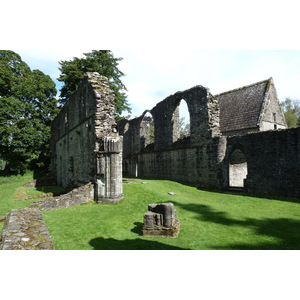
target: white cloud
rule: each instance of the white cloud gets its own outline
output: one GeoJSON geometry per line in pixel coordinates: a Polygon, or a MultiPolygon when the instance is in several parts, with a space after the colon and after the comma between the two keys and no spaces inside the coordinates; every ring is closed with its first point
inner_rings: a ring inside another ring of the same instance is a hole
{"type": "Polygon", "coordinates": [[[146,109],[150,109],[157,103],[166,97],[178,91],[187,89],[196,85],[202,85],[209,88],[212,94],[216,94],[273,77],[277,90],[279,98],[282,101],[289,96],[300,99],[300,90],[297,83],[300,81],[300,74],[298,73],[300,60],[300,51],[208,51],[186,50],[166,50],[154,49],[154,50],[115,51],[117,57],[121,56],[125,59],[120,63],[120,68],[127,76],[122,79],[127,87],[129,87],[128,96],[129,103],[132,103],[134,115],[140,114],[146,109]]]}
{"type": "MultiPolygon", "coordinates": [[[[139,116],[144,110],[153,108],[158,102],[170,95],[197,85],[202,85],[209,88],[212,94],[216,94],[273,77],[277,90],[279,98],[282,102],[287,96],[296,99],[300,99],[300,90],[299,86],[300,78],[300,51],[230,51],[212,50],[164,49],[157,48],[151,49],[141,49],[137,48],[133,50],[112,50],[115,57],[124,57],[118,68],[126,74],[122,79],[128,90],[128,100],[133,109],[132,116],[139,116]]],[[[83,53],[92,51],[88,49],[58,49],[54,50],[15,50],[32,69],[40,69],[54,80],[60,75],[58,60],[69,60],[76,56],[82,57],[83,53]]]]}

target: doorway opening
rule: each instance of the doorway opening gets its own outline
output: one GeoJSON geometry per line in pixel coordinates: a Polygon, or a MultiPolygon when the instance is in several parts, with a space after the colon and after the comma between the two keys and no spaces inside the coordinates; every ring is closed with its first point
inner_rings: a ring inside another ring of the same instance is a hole
{"type": "Polygon", "coordinates": [[[241,150],[237,149],[231,154],[229,162],[229,187],[233,187],[244,188],[247,177],[248,171],[248,167],[245,155],[244,154],[241,150]]]}

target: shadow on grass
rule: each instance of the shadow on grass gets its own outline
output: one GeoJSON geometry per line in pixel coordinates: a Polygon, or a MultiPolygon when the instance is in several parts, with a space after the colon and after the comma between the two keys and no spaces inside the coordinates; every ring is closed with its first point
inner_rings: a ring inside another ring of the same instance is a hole
{"type": "Polygon", "coordinates": [[[134,224],[135,226],[131,231],[134,233],[139,234],[137,235],[142,236],[142,233],[143,223],[139,222],[135,222],[134,224]]]}
{"type": "Polygon", "coordinates": [[[293,198],[281,196],[272,196],[259,194],[255,194],[249,193],[245,191],[237,192],[239,191],[231,191],[227,189],[218,189],[214,187],[213,186],[209,187],[205,185],[200,185],[197,183],[193,183],[177,180],[171,180],[166,178],[162,178],[140,177],[139,178],[133,177],[125,177],[127,178],[137,180],[143,180],[168,181],[175,182],[182,185],[192,187],[201,191],[203,191],[218,194],[228,194],[238,196],[242,196],[249,197],[266,199],[271,200],[275,200],[294,203],[299,203],[300,205],[300,198],[293,198]]]}
{"type": "Polygon", "coordinates": [[[111,238],[94,238],[96,239],[92,239],[89,243],[94,249],[95,250],[189,250],[182,248],[165,244],[160,242],[141,239],[139,238],[131,240],[128,239],[124,240],[118,240],[111,238]]]}
{"type": "MultiPolygon", "coordinates": [[[[128,240],[118,240],[110,238],[104,239],[106,238],[97,238],[90,241],[90,245],[96,250],[189,250],[187,249],[178,247],[165,244],[161,242],[153,241],[145,239],[139,238],[131,240],[127,239],[128,240]]],[[[131,231],[141,236],[142,236],[143,223],[139,222],[134,223],[135,227],[131,231]]],[[[162,241],[166,238],[160,238],[162,241]]]]}
{"type": "Polygon", "coordinates": [[[199,214],[197,217],[200,221],[211,222],[227,226],[241,226],[251,228],[256,235],[267,236],[275,238],[277,241],[257,244],[246,243],[244,244],[230,244],[230,240],[228,245],[212,247],[215,249],[252,250],[300,250],[300,221],[286,218],[268,219],[258,219],[248,218],[244,220],[236,220],[229,218],[225,212],[220,212],[214,211],[210,206],[199,204],[184,204],[176,202],[172,202],[177,206],[183,209],[199,214]]]}

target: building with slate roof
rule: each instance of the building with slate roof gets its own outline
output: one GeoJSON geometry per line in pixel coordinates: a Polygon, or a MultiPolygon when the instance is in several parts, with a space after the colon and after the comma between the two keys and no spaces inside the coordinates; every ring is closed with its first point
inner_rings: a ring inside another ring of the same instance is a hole
{"type": "Polygon", "coordinates": [[[214,96],[219,101],[220,111],[220,130],[222,134],[227,136],[234,135],[240,135],[250,133],[248,132],[263,131],[281,129],[286,129],[287,126],[284,115],[281,109],[273,79],[271,77],[270,79],[262,81],[236,89],[219,94],[214,96]]]}

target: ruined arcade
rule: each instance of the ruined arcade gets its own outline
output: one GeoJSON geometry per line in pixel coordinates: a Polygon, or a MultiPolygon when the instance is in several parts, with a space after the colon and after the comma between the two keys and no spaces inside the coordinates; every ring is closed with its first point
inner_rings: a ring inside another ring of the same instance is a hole
{"type": "Polygon", "coordinates": [[[123,168],[124,176],[162,178],[196,184],[200,187],[221,189],[234,188],[243,189],[250,193],[264,195],[292,197],[296,198],[300,197],[300,128],[287,129],[286,122],[279,103],[274,82],[272,78],[217,95],[212,95],[208,89],[202,86],[196,86],[190,89],[170,95],[150,110],[146,110],[140,117],[130,120],[120,120],[118,124],[120,133],[124,138],[123,168]],[[180,139],[179,130],[180,119],[179,112],[179,105],[181,101],[186,101],[190,117],[190,136],[180,139]],[[153,124],[149,123],[144,116],[151,113],[153,124]],[[154,130],[154,135],[151,142],[151,135],[154,130]]]}

